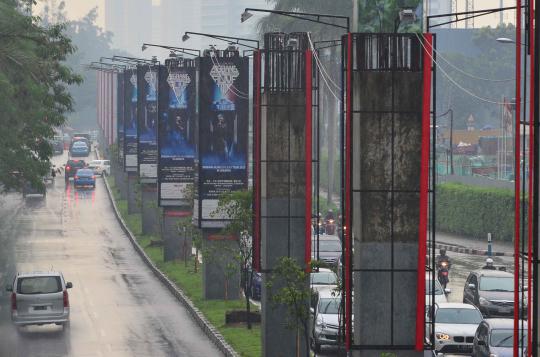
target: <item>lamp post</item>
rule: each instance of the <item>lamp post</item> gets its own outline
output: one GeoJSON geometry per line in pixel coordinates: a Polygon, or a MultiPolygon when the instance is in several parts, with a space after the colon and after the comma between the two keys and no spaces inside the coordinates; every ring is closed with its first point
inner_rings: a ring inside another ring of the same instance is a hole
{"type": "Polygon", "coordinates": [[[448,109],[446,112],[438,116],[438,118],[443,117],[449,114],[450,116],[450,133],[449,137],[450,157],[450,175],[454,175],[453,151],[453,113],[454,115],[453,109],[448,109]]]}
{"type": "Polygon", "coordinates": [[[242,23],[246,21],[254,15],[250,12],[258,12],[274,14],[280,15],[293,18],[326,25],[344,29],[348,32],[350,32],[350,20],[348,16],[330,15],[331,14],[312,13],[298,12],[288,11],[274,10],[251,8],[245,8],[245,11],[241,15],[241,21],[242,23]],[[320,19],[336,19],[345,20],[346,25],[341,25],[326,21],[320,19]]]}
{"type": "Polygon", "coordinates": [[[190,39],[190,35],[194,35],[212,38],[218,40],[231,44],[235,44],[249,48],[254,50],[258,50],[260,42],[256,40],[245,38],[236,37],[219,35],[204,33],[186,31],[182,37],[182,41],[184,42],[190,39]],[[255,46],[244,43],[244,42],[253,43],[255,44],[255,46]]]}
{"type": "Polygon", "coordinates": [[[131,57],[115,55],[115,56],[112,57],[113,60],[125,60],[139,64],[143,63],[144,64],[154,64],[158,63],[157,59],[154,57],[150,60],[142,58],[131,57]]]}
{"type": "Polygon", "coordinates": [[[141,46],[141,51],[145,51],[148,47],[154,47],[166,49],[171,50],[171,52],[178,52],[189,55],[196,56],[200,56],[200,50],[194,49],[177,47],[164,45],[153,44],[147,43],[143,43],[142,48],[141,46]]]}

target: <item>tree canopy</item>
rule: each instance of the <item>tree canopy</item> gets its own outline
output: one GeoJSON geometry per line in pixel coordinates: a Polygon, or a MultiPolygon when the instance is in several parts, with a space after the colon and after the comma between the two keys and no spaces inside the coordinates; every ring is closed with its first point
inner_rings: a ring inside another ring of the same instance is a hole
{"type": "MultiPolygon", "coordinates": [[[[43,184],[41,179],[50,168],[49,160],[52,154],[52,149],[49,141],[55,134],[55,129],[62,126],[66,120],[66,114],[73,109],[73,100],[69,92],[68,86],[81,83],[82,78],[64,63],[76,50],[71,40],[66,34],[66,25],[59,23],[45,26],[40,24],[40,18],[25,15],[19,11],[20,1],[10,0],[0,0],[0,78],[0,106],[2,110],[0,117],[0,159],[0,183],[3,191],[8,189],[19,188],[27,182],[37,187],[43,184]]],[[[29,4],[34,1],[28,0],[24,4],[29,4]]]]}

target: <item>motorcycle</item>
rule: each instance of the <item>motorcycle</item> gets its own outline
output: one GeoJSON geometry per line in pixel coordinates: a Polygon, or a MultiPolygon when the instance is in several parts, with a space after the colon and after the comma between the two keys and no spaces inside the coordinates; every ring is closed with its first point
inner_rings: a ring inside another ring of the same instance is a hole
{"type": "Polygon", "coordinates": [[[336,232],[336,225],[334,219],[327,219],[325,222],[324,229],[326,234],[329,235],[334,235],[336,232]]]}
{"type": "Polygon", "coordinates": [[[443,289],[446,289],[449,279],[448,274],[449,276],[449,266],[448,262],[444,261],[439,264],[438,271],[438,279],[443,289]]]}

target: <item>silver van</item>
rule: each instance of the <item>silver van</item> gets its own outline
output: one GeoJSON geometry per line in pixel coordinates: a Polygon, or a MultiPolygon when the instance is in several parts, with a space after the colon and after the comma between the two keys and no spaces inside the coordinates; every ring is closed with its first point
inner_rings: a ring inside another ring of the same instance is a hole
{"type": "Polygon", "coordinates": [[[11,315],[13,323],[18,326],[33,325],[55,324],[64,326],[64,328],[68,327],[70,311],[68,291],[73,286],[71,282],[65,282],[63,275],[58,272],[33,272],[29,273],[18,273],[14,280],[12,285],[6,286],[6,290],[11,293],[11,315]]]}

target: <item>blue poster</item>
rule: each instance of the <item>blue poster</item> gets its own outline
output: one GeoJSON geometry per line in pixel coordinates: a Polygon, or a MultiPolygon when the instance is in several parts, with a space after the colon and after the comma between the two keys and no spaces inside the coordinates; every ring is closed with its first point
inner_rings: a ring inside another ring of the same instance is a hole
{"type": "Polygon", "coordinates": [[[124,168],[126,172],[137,172],[137,157],[138,153],[137,148],[137,143],[138,139],[137,134],[138,130],[137,115],[138,92],[137,75],[137,69],[129,69],[125,71],[124,82],[124,96],[125,100],[124,105],[124,168]]]}
{"type": "Polygon", "coordinates": [[[156,182],[157,178],[157,132],[158,110],[158,78],[159,66],[142,65],[137,67],[138,99],[137,119],[138,121],[138,142],[137,146],[138,152],[138,169],[140,180],[147,183],[156,182]]]}

